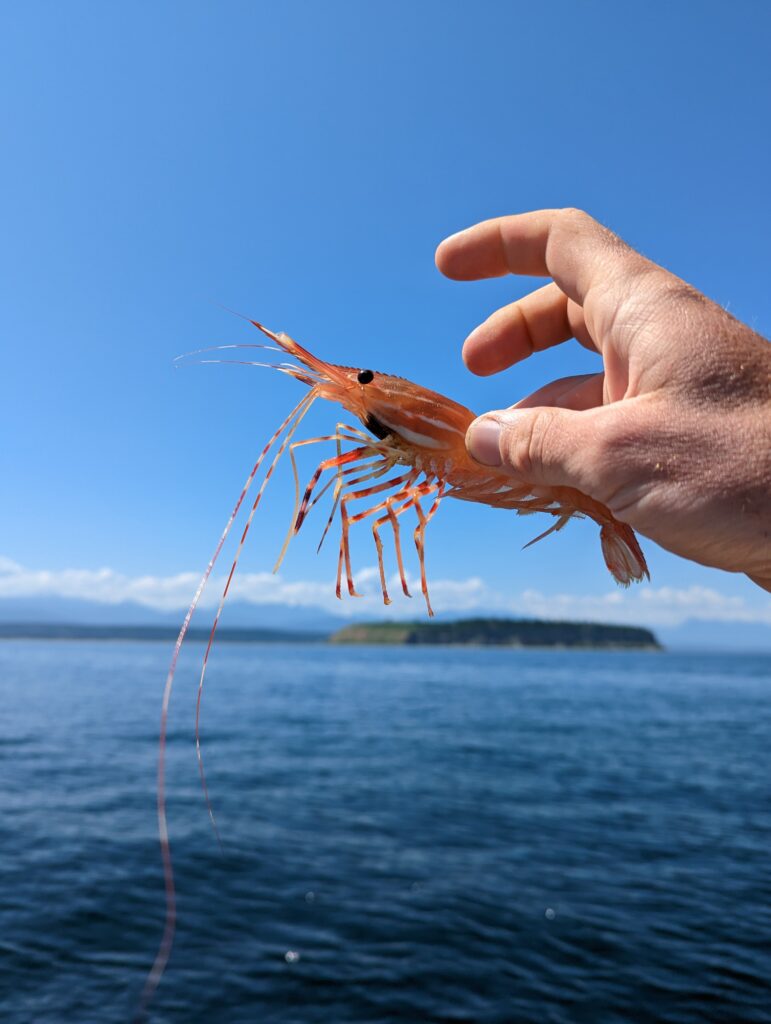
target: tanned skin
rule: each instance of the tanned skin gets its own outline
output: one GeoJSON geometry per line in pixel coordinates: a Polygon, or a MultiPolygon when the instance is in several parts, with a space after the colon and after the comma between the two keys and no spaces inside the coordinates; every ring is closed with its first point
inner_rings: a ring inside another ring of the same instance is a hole
{"type": "Polygon", "coordinates": [[[539,210],[481,222],[443,241],[436,252],[437,267],[451,279],[469,280],[513,274],[551,277],[553,282],[498,310],[467,337],[462,353],[469,370],[480,375],[494,374],[538,352],[573,338],[602,357],[603,371],[553,381],[510,408],[489,412],[475,420],[467,434],[468,451],[476,460],[545,486],[573,486],[608,506],[616,517],[673,553],[710,567],[744,574],[771,592],[771,344],[677,276],[648,260],[581,210],[539,210]]]}

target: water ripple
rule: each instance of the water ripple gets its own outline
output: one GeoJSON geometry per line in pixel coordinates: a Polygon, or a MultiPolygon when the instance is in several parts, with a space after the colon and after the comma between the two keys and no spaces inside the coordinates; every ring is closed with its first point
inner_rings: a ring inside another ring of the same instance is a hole
{"type": "MultiPolygon", "coordinates": [[[[220,855],[203,806],[192,740],[197,648],[185,652],[172,709],[168,790],[179,899],[178,935],[172,960],[153,1007],[153,1021],[300,1024],[424,1021],[439,1024],[604,1024],[636,1022],[758,1024],[771,1021],[771,732],[769,662],[759,658],[506,651],[391,650],[381,659],[370,650],[227,645],[214,651],[204,712],[204,746],[211,793],[226,846],[220,855]]],[[[158,705],[168,652],[155,644],[0,644],[0,739],[5,811],[0,838],[0,1003],[4,1022],[109,1022],[129,1020],[162,927],[164,908],[153,811],[158,705]]]]}

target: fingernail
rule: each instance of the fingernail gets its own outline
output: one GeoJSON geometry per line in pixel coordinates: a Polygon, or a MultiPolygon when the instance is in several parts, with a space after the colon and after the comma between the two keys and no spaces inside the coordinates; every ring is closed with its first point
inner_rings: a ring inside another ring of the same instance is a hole
{"type": "Polygon", "coordinates": [[[502,462],[500,451],[500,426],[494,419],[482,417],[474,421],[469,428],[466,435],[466,444],[468,452],[475,461],[487,466],[500,466],[502,462]]]}

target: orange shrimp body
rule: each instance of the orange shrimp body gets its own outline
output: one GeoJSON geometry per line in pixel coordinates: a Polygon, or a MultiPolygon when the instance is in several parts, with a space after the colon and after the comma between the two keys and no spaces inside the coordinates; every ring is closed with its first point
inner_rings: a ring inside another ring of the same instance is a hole
{"type": "Polygon", "coordinates": [[[335,502],[340,504],[342,527],[337,592],[340,597],[342,569],[345,565],[349,593],[355,595],[348,546],[348,530],[353,523],[374,515],[373,528],[384,601],[389,604],[379,530],[388,521],[393,528],[402,589],[408,593],[401,553],[398,518],[409,508],[414,508],[419,519],[414,536],[420,562],[422,592],[431,615],[424,561],[424,532],[444,496],[513,510],[520,514],[544,512],[555,518],[554,524],[531,543],[559,530],[574,516],[588,516],[598,523],[603,554],[611,574],[622,586],[649,576],[643,553],[631,528],[615,519],[608,508],[574,488],[534,488],[501,470],[480,465],[467,454],[464,435],[476,415],[466,407],[408,380],[387,374],[332,364],[317,358],[285,334],[275,334],[255,321],[251,322],[311,372],[285,364],[282,369],[311,386],[313,396],[337,402],[354,415],[374,438],[354,427],[339,424],[335,439],[361,443],[357,449],[321,463],[300,504],[293,532],[298,531],[307,513],[312,493],[323,471],[335,468],[338,474],[335,502]],[[385,475],[393,467],[408,467],[408,471],[384,482],[356,490],[356,484],[385,475]],[[391,490],[389,497],[379,497],[369,509],[351,515],[348,507],[354,501],[382,495],[391,490]],[[351,479],[350,475],[361,462],[367,464],[368,474],[351,479]],[[430,508],[424,512],[420,499],[433,499],[430,508]]]}

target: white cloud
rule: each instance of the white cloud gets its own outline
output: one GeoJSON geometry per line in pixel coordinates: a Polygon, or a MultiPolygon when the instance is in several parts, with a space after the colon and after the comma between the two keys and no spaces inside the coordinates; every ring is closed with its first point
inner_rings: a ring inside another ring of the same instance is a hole
{"type": "MultiPolygon", "coordinates": [[[[759,593],[755,603],[701,586],[684,588],[640,586],[628,590],[614,589],[598,596],[569,593],[546,594],[533,589],[510,595],[495,590],[478,577],[463,579],[435,579],[430,581],[431,600],[436,611],[460,613],[482,612],[555,619],[573,619],[658,626],[675,626],[689,619],[771,624],[771,600],[759,593]]],[[[0,598],[62,597],[94,601],[108,605],[131,601],[160,612],[186,609],[201,577],[194,571],[167,576],[129,576],[110,569],[69,569],[57,571],[30,569],[0,555],[0,598]]],[[[370,566],[356,573],[356,586],[364,598],[357,600],[344,595],[342,603],[335,598],[333,581],[290,580],[265,572],[236,575],[231,590],[231,599],[251,603],[317,608],[350,618],[367,612],[383,612],[378,570],[370,566]]],[[[394,602],[387,612],[397,617],[422,615],[420,582],[411,576],[407,580],[415,601],[404,599],[397,576],[389,579],[389,590],[394,602]]],[[[200,605],[209,609],[217,605],[227,576],[218,573],[212,577],[200,605]]]]}
{"type": "MultiPolygon", "coordinates": [[[[47,597],[75,598],[110,605],[130,601],[158,611],[182,610],[187,607],[199,583],[200,573],[187,572],[168,576],[127,576],[109,568],[93,570],[69,569],[56,571],[29,569],[0,556],[0,599],[47,597]]],[[[360,600],[345,599],[341,602],[336,599],[333,581],[292,581],[267,572],[238,574],[230,588],[230,599],[255,604],[282,604],[291,607],[314,607],[350,617],[361,611],[382,608],[382,597],[377,567],[369,567],[357,572],[355,578],[357,589],[364,597],[360,600]]],[[[481,606],[488,591],[481,579],[472,578],[467,580],[435,580],[430,587],[435,610],[466,610],[481,606]]],[[[227,578],[225,574],[213,574],[200,602],[202,609],[217,606],[227,578]]],[[[414,615],[418,610],[413,603],[403,598],[398,576],[388,582],[395,607],[414,615]]],[[[420,598],[420,581],[408,578],[411,593],[420,598]]]]}

